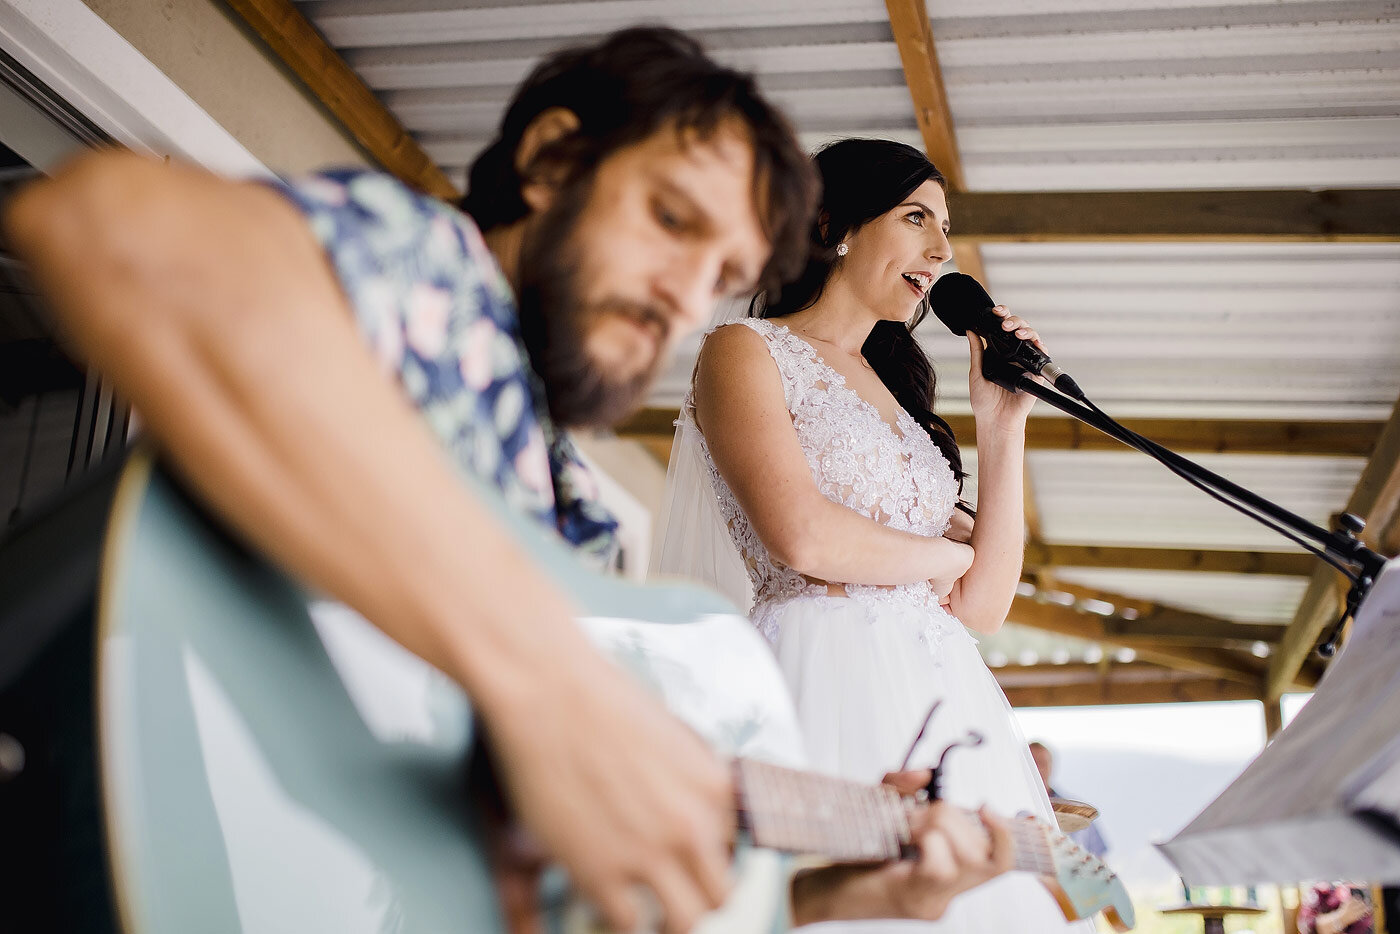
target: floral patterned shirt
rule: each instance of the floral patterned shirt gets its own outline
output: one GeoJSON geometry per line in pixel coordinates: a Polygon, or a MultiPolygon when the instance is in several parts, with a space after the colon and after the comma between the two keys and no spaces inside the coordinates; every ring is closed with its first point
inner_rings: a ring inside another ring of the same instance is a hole
{"type": "Polygon", "coordinates": [[[598,500],[598,489],[569,437],[550,422],[541,382],[532,369],[522,340],[514,296],[474,222],[466,215],[437,199],[414,191],[389,175],[361,170],[336,170],[273,185],[302,211],[331,262],[362,332],[383,369],[394,375],[460,468],[499,490],[506,504],[557,530],[571,545],[605,565],[616,552],[616,522],[598,500]]]}

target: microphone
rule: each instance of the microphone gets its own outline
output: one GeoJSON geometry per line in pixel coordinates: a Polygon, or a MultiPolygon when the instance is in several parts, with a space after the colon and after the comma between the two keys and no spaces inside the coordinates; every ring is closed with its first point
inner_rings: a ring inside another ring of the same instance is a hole
{"type": "Polygon", "coordinates": [[[1041,376],[1062,392],[1078,400],[1085,400],[1085,396],[1073,379],[1034,344],[1003,329],[1003,319],[993,312],[994,302],[980,283],[972,277],[962,273],[948,273],[937,279],[928,292],[928,301],[933,312],[955,335],[962,336],[971,331],[986,340],[988,354],[1019,369],[1041,376]]]}

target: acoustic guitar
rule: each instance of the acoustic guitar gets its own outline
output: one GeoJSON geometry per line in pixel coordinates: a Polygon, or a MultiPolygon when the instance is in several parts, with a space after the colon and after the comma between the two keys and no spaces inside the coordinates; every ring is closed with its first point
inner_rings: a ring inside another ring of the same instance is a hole
{"type": "MultiPolygon", "coordinates": [[[[79,643],[91,647],[91,728],[63,730],[67,743],[90,744],[91,781],[74,783],[64,814],[85,813],[100,827],[112,925],[128,934],[308,931],[490,934],[503,929],[484,833],[484,819],[465,780],[477,730],[469,702],[452,682],[345,608],[316,600],[232,539],[167,476],[149,450],[136,450],[109,483],[97,483],[0,547],[0,638],[30,626],[35,647],[61,637],[35,621],[38,588],[68,587],[67,616],[95,610],[79,643]],[[39,555],[101,538],[90,559],[58,564],[39,555]],[[96,800],[73,805],[86,786],[96,800]]],[[[833,860],[874,861],[910,856],[909,804],[886,786],[866,786],[803,772],[801,744],[791,703],[770,652],[751,626],[718,596],[693,587],[633,585],[583,569],[562,544],[511,512],[489,490],[477,487],[515,537],[588,615],[580,621],[599,646],[734,764],[738,800],[734,895],[701,929],[712,934],[770,931],[785,916],[790,853],[819,854],[833,860]]],[[[1132,927],[1134,912],[1120,879],[1056,830],[1032,818],[1014,820],[1017,869],[1037,875],[1072,920],[1102,911],[1119,931],[1132,927]]],[[[539,888],[543,914],[553,931],[591,930],[592,920],[556,869],[539,888]]],[[[14,669],[24,658],[0,659],[0,734],[18,722],[14,669]]],[[[0,783],[0,814],[15,789],[19,782],[0,783]]],[[[91,873],[72,892],[97,886],[91,873]]],[[[52,691],[56,709],[72,691],[52,691]]]]}

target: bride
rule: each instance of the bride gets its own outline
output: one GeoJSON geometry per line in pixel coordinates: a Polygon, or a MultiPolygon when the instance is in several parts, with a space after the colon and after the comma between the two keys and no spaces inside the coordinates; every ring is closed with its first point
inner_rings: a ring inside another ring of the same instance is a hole
{"type": "MultiPolygon", "coordinates": [[[[752,621],[771,642],[794,697],[814,769],[871,782],[901,765],[933,702],[942,701],[909,765],[933,765],[945,747],[975,730],[985,738],[979,747],[954,750],[947,760],[943,794],[957,805],[1052,818],[1045,792],[1007,702],[967,630],[993,634],[1004,622],[1019,578],[1023,546],[1023,463],[1025,423],[1034,398],[1005,391],[981,377],[982,341],[970,335],[971,400],[976,426],[978,507],[975,524],[961,500],[963,461],[949,425],[932,412],[936,374],[910,331],[927,314],[926,292],[951,254],[944,178],[919,150],[891,141],[853,139],[831,144],[814,157],[825,187],[808,266],[798,281],[754,302],[754,315],[711,331],[704,344],[679,422],[669,481],[667,514],[656,562],[660,571],[699,576],[752,604],[752,621]]],[[[960,897],[933,930],[1024,933],[1068,929],[1048,894],[1028,877],[1014,874],[960,897]]],[[[1000,307],[1004,328],[1038,344],[1038,334],[1000,307]]]]}

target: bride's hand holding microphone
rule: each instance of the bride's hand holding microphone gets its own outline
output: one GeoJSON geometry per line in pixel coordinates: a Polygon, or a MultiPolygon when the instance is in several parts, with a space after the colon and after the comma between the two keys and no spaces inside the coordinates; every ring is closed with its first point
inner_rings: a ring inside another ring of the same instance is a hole
{"type": "MultiPolygon", "coordinates": [[[[983,339],[969,330],[966,335],[969,342],[971,361],[969,380],[970,402],[979,430],[984,427],[995,430],[1022,431],[1036,398],[1025,392],[1011,392],[992,382],[983,375],[983,357],[986,352],[983,339]]],[[[1001,329],[1031,344],[1048,354],[1038,333],[1023,318],[1013,315],[1006,306],[998,305],[991,310],[1001,319],[1001,329]]]]}

